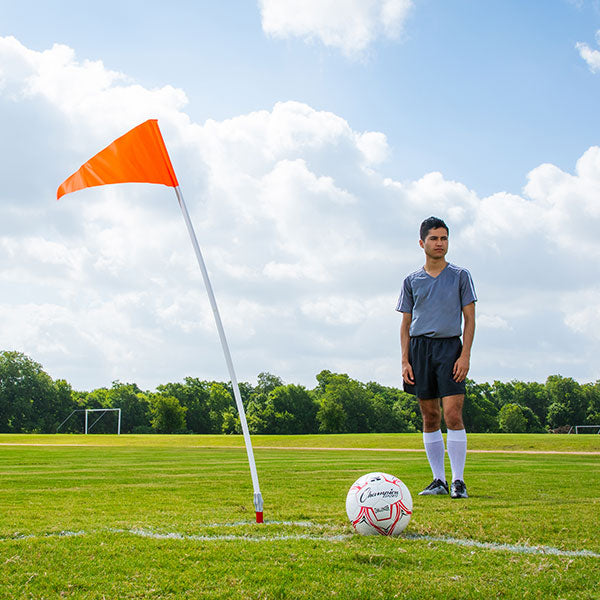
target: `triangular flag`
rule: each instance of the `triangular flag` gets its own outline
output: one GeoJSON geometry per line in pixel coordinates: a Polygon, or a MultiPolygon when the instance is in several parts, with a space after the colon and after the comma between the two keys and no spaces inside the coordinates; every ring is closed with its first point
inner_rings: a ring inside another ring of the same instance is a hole
{"type": "Polygon", "coordinates": [[[144,122],[120,137],[81,166],[79,170],[64,181],[57,190],[57,199],[68,193],[90,187],[116,183],[135,182],[162,184],[177,188],[178,182],[156,119],[152,119],[144,122]]]}

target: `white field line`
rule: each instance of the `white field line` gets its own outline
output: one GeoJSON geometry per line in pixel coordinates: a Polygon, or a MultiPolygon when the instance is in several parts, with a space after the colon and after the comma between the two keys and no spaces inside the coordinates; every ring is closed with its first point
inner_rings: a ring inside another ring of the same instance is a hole
{"type": "Polygon", "coordinates": [[[575,557],[585,557],[600,558],[600,553],[596,553],[588,550],[562,550],[558,548],[547,546],[531,546],[523,544],[504,544],[488,542],[480,542],[475,540],[454,538],[442,536],[434,536],[418,534],[407,534],[403,536],[407,539],[420,540],[431,542],[437,542],[497,551],[505,551],[513,553],[528,554],[536,554],[560,556],[575,557]]]}
{"type": "MultiPolygon", "coordinates": [[[[274,525],[295,526],[299,527],[316,528],[324,528],[328,525],[314,523],[307,521],[278,521],[268,520],[263,523],[267,526],[274,525]]],[[[253,521],[237,521],[239,522],[225,523],[217,523],[203,524],[202,528],[209,528],[232,527],[253,525],[257,524],[253,521]]]]}
{"type": "Polygon", "coordinates": [[[0,542],[13,541],[25,540],[30,539],[38,539],[59,537],[66,537],[83,536],[89,534],[84,531],[59,531],[61,532],[56,532],[41,534],[26,534],[16,533],[11,536],[0,538],[0,542]]]}
{"type": "MultiPolygon", "coordinates": [[[[422,448],[377,448],[355,447],[322,447],[300,446],[259,446],[253,445],[254,450],[297,450],[309,451],[313,450],[320,451],[360,451],[414,453],[421,453],[426,451],[422,448]]],[[[600,456],[600,451],[522,450],[494,449],[468,449],[468,453],[513,454],[542,455],[581,455],[600,456]]],[[[21,446],[44,447],[96,447],[105,448],[122,446],[118,444],[64,443],[37,443],[15,442],[0,442],[0,446],[21,446]]],[[[188,445],[181,448],[231,449],[245,450],[243,446],[235,445],[188,445]]],[[[137,448],[149,447],[147,446],[131,446],[137,448]]],[[[165,448],[170,446],[155,446],[165,448]]]]}
{"type": "Polygon", "coordinates": [[[128,530],[111,530],[117,533],[124,533],[146,538],[159,539],[173,539],[199,541],[240,541],[259,542],[276,541],[299,540],[324,541],[342,541],[351,538],[353,534],[321,535],[299,534],[279,534],[270,536],[258,535],[260,536],[248,535],[200,535],[192,534],[186,535],[175,532],[167,533],[160,533],[149,530],[136,528],[128,530]]]}
{"type": "MultiPolygon", "coordinates": [[[[33,534],[16,534],[8,537],[0,538],[0,542],[34,539],[61,538],[87,535],[91,533],[101,533],[105,531],[110,533],[125,534],[146,538],[161,540],[221,541],[237,541],[260,542],[298,540],[323,541],[344,541],[356,536],[356,534],[315,535],[303,534],[251,535],[236,534],[216,535],[194,534],[184,534],[177,532],[158,532],[143,528],[120,529],[114,528],[96,531],[98,532],[72,531],[64,531],[39,535],[33,534]]],[[[532,546],[524,544],[507,544],[488,542],[482,542],[474,540],[414,533],[400,535],[399,540],[410,540],[449,544],[486,550],[507,552],[517,554],[540,555],[587,558],[600,558],[600,554],[589,550],[564,550],[549,546],[532,546]]],[[[277,521],[265,522],[265,526],[274,525],[298,526],[318,529],[327,527],[326,525],[307,522],[277,521]]],[[[253,526],[257,525],[250,521],[229,523],[214,523],[203,526],[211,528],[245,526],[253,526]]]]}

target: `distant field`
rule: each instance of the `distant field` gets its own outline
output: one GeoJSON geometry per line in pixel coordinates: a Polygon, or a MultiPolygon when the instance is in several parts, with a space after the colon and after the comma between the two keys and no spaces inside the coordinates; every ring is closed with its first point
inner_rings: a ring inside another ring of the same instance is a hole
{"type": "MultiPolygon", "coordinates": [[[[166,447],[244,447],[242,435],[99,435],[7,434],[0,434],[0,444],[40,444],[61,445],[70,444],[95,446],[99,445],[136,447],[141,446],[166,447]]],[[[252,435],[253,445],[257,447],[353,448],[400,449],[414,449],[423,450],[422,434],[349,434],[327,435],[252,435]]],[[[583,434],[575,435],[529,434],[469,434],[469,450],[527,451],[566,452],[600,452],[600,435],[583,434]]]]}
{"type": "Polygon", "coordinates": [[[265,507],[266,525],[253,524],[252,491],[243,442],[240,436],[84,436],[0,435],[0,598],[172,598],[498,598],[600,598],[600,435],[470,435],[470,449],[491,451],[470,454],[466,474],[471,498],[458,502],[446,497],[420,497],[416,493],[431,480],[429,468],[422,452],[398,452],[393,449],[422,449],[421,435],[373,435],[345,436],[253,436],[255,452],[265,507]],[[365,538],[352,534],[343,506],[347,489],[358,476],[376,469],[398,475],[413,493],[414,515],[403,538],[365,538]],[[363,450],[336,450],[332,448],[367,448],[363,450]]]}

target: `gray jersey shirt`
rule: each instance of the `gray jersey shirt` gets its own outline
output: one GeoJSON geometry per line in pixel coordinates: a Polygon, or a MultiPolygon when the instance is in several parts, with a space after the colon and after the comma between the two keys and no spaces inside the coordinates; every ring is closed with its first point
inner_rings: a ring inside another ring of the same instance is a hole
{"type": "Polygon", "coordinates": [[[423,268],[409,275],[405,279],[396,310],[405,313],[412,313],[410,332],[410,337],[423,336],[438,338],[443,338],[460,336],[462,332],[462,308],[467,305],[477,300],[473,283],[469,272],[465,269],[452,264],[448,263],[442,272],[435,278],[429,275],[423,268]]]}

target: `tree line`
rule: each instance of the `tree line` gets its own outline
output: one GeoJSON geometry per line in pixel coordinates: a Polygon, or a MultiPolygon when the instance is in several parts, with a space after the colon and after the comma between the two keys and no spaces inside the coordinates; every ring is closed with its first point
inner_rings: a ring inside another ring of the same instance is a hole
{"type": "MultiPolygon", "coordinates": [[[[47,433],[62,432],[81,433],[83,429],[83,409],[121,408],[122,418],[121,433],[165,433],[232,434],[241,432],[240,422],[230,383],[186,377],[184,381],[159,385],[155,391],[143,391],[134,383],[113,382],[111,386],[88,391],[76,391],[65,379],[53,380],[36,361],[17,351],[2,351],[0,355],[0,433],[47,433]]],[[[363,383],[344,374],[323,370],[316,377],[317,384],[312,390],[298,384],[286,384],[278,377],[267,372],[258,374],[257,384],[239,383],[250,432],[254,434],[276,434],[406,432],[422,431],[422,419],[416,399],[402,390],[373,382],[363,383]]],[[[471,432],[508,432],[515,433],[565,431],[575,425],[600,425],[600,382],[581,384],[571,378],[553,374],[544,383],[519,381],[483,383],[467,380],[464,410],[465,427],[471,432]]],[[[114,433],[116,429],[113,413],[108,413],[93,426],[92,433],[114,433]]]]}

